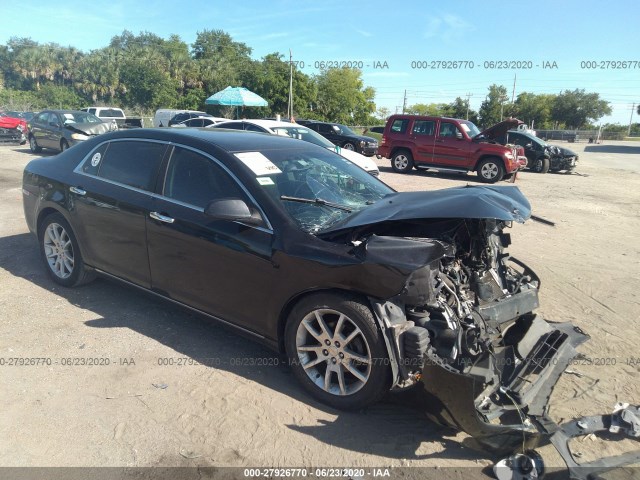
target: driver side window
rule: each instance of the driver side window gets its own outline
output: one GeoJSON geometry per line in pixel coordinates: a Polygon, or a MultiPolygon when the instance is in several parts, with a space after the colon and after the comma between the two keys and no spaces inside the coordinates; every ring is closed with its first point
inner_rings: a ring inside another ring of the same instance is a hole
{"type": "Polygon", "coordinates": [[[191,150],[179,147],[175,147],[170,160],[165,179],[163,190],[163,196],[203,209],[213,200],[224,198],[239,198],[249,203],[243,191],[232,177],[221,167],[209,158],[191,150]]]}

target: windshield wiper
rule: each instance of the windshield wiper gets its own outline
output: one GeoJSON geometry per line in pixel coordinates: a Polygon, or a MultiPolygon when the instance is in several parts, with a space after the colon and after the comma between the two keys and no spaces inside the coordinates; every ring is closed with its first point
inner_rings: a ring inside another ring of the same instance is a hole
{"type": "Polygon", "coordinates": [[[319,198],[311,199],[298,197],[294,197],[285,195],[281,195],[280,198],[282,200],[304,203],[320,205],[338,209],[350,213],[353,211],[352,209],[343,205],[338,204],[319,198]]]}

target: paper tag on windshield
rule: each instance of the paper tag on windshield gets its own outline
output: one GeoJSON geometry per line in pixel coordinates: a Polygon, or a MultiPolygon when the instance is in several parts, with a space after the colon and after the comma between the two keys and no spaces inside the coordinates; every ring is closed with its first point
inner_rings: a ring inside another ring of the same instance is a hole
{"type": "Polygon", "coordinates": [[[234,155],[241,160],[246,165],[257,175],[265,175],[282,173],[282,171],[266,157],[261,152],[241,152],[234,155]]]}
{"type": "Polygon", "coordinates": [[[273,180],[269,177],[257,177],[257,180],[260,185],[274,185],[274,184],[273,180]]]}

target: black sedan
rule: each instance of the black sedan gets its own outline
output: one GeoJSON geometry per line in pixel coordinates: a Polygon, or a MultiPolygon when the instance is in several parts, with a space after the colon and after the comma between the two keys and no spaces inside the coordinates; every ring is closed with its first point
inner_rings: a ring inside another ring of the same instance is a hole
{"type": "Polygon", "coordinates": [[[527,158],[527,168],[537,173],[558,172],[562,171],[571,172],[576,168],[578,160],[578,154],[567,148],[551,145],[532,134],[515,130],[509,130],[506,135],[502,143],[512,143],[523,147],[527,158]]]}
{"type": "Polygon", "coordinates": [[[306,121],[303,125],[317,132],[329,140],[336,145],[348,150],[352,150],[367,156],[372,156],[377,154],[378,148],[378,141],[374,138],[357,134],[348,127],[342,124],[316,121],[306,121]]]}
{"type": "Polygon", "coordinates": [[[110,133],[85,141],[53,158],[33,160],[25,167],[23,183],[24,212],[29,229],[36,235],[45,268],[55,282],[69,288],[89,281],[97,274],[133,285],[221,321],[287,355],[295,376],[316,399],[338,408],[360,408],[379,399],[385,392],[420,384],[443,405],[443,418],[499,451],[520,447],[524,436],[536,435],[535,422],[498,422],[516,409],[531,421],[544,414],[552,387],[587,336],[569,324],[549,323],[531,312],[538,306],[539,279],[527,266],[505,253],[510,237],[502,230],[531,216],[529,203],[515,186],[476,186],[426,192],[398,193],[347,160],[325,148],[294,139],[248,132],[188,129],[137,129],[110,133]]]}

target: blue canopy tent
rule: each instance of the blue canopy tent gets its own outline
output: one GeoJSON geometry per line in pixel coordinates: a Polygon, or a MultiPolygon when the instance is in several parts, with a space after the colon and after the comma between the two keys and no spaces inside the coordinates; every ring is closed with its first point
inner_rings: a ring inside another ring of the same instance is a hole
{"type": "MultiPolygon", "coordinates": [[[[214,94],[205,100],[205,104],[213,105],[234,106],[238,107],[243,106],[267,106],[268,102],[258,95],[243,87],[234,87],[228,86],[227,88],[214,94]]],[[[236,107],[236,118],[238,115],[238,110],[236,107]]]]}

